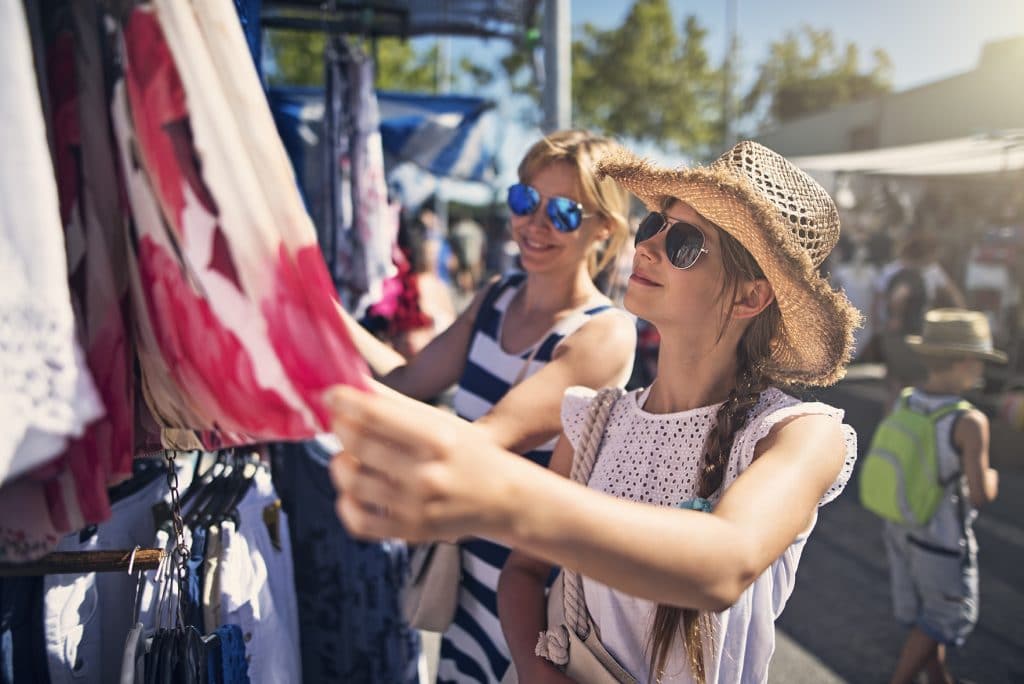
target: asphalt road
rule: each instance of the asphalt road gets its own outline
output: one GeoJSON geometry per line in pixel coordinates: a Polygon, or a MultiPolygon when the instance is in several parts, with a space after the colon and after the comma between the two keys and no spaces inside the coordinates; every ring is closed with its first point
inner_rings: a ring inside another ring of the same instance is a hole
{"type": "MultiPolygon", "coordinates": [[[[777,625],[779,643],[770,676],[771,683],[832,682],[887,682],[906,633],[891,616],[886,560],[878,519],[858,506],[854,482],[837,500],[824,507],[800,564],[796,589],[777,625]]],[[[993,419],[991,461],[1000,472],[1000,496],[995,502],[981,511],[975,527],[979,545],[981,620],[963,648],[950,652],[950,668],[956,677],[981,683],[1024,683],[1024,452],[1024,435],[993,419]]],[[[816,393],[821,400],[847,410],[846,420],[857,430],[861,454],[884,410],[885,389],[878,379],[845,380],[835,387],[816,393]]]]}

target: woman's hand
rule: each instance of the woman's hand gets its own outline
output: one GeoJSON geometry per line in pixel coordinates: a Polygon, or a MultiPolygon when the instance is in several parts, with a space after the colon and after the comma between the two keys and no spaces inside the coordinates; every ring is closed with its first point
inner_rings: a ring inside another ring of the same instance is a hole
{"type": "Polygon", "coordinates": [[[332,426],[344,449],[331,460],[330,476],[339,493],[336,510],[349,530],[357,536],[368,538],[400,537],[414,541],[453,539],[472,534],[496,534],[508,528],[514,507],[509,483],[517,471],[537,467],[495,446],[479,428],[450,414],[402,396],[364,393],[344,386],[330,390],[325,400],[332,411],[332,426]]]}

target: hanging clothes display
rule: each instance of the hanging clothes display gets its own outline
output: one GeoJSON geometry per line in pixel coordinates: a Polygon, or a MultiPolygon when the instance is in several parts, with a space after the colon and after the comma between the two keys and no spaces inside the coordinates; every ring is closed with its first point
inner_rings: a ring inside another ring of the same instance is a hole
{"type": "Polygon", "coordinates": [[[4,287],[0,289],[0,406],[5,428],[0,435],[0,546],[0,561],[32,560],[50,550],[66,530],[54,525],[49,512],[56,507],[72,512],[78,511],[78,498],[70,471],[51,463],[66,447],[68,437],[81,436],[86,426],[104,411],[78,345],[68,287],[68,276],[57,197],[28,30],[21,3],[4,3],[0,10],[0,133],[6,152],[0,175],[0,272],[4,272],[4,287]]]}
{"type": "MultiPolygon", "coordinates": [[[[205,638],[227,626],[237,627],[248,682],[302,682],[298,619],[289,524],[267,468],[264,464],[240,453],[224,453],[184,491],[182,498],[183,536],[189,551],[183,595],[174,579],[177,569],[169,566],[147,573],[138,608],[142,635],[154,635],[177,621],[179,605],[181,624],[205,638]]],[[[166,526],[159,528],[150,543],[174,556],[178,543],[172,531],[166,526]]],[[[222,656],[228,653],[221,638],[222,656]]]]}
{"type": "MultiPolygon", "coordinates": [[[[131,610],[124,609],[136,592],[136,578],[126,573],[49,574],[43,578],[44,593],[43,618],[50,681],[56,684],[78,682],[115,682],[119,680],[126,636],[133,625],[131,610]]],[[[157,519],[170,503],[164,458],[159,457],[136,460],[133,478],[111,492],[111,516],[106,522],[63,537],[57,551],[88,551],[150,547],[156,533],[157,519]]],[[[192,474],[191,467],[178,466],[178,482],[183,489],[190,485],[192,474]]]]}
{"type": "MultiPolygon", "coordinates": [[[[135,8],[124,27],[125,87],[133,132],[114,116],[124,158],[137,154],[142,164],[128,164],[126,172],[147,179],[160,208],[158,215],[128,187],[135,220],[136,263],[143,302],[135,302],[136,315],[147,318],[164,364],[152,372],[161,382],[145,381],[150,390],[169,379],[180,391],[167,402],[148,391],[155,413],[168,428],[193,427],[222,434],[226,442],[305,437],[325,428],[327,415],[320,394],[339,381],[362,386],[366,373],[339,317],[309,219],[302,208],[287,158],[273,131],[272,121],[229,0],[191,5],[182,0],[157,3],[156,10],[135,8]],[[182,394],[188,396],[189,420],[201,419],[199,424],[173,424],[182,394]]],[[[145,376],[151,372],[140,352],[145,376]]]]}
{"type": "Polygon", "coordinates": [[[408,571],[407,545],[399,541],[365,542],[351,538],[334,512],[335,493],[326,471],[331,452],[317,440],[273,446],[273,475],[288,520],[294,562],[303,671],[307,682],[359,682],[367,684],[416,684],[420,643],[418,632],[403,621],[398,603],[399,592],[408,571]]]}
{"type": "Polygon", "coordinates": [[[107,411],[104,417],[90,424],[83,437],[72,440],[60,460],[60,466],[69,470],[75,486],[76,507],[57,505],[63,499],[54,494],[60,485],[52,480],[47,484],[51,518],[56,529],[65,532],[107,519],[110,510],[105,490],[130,476],[133,453],[133,394],[130,369],[130,352],[122,306],[127,295],[123,250],[123,225],[109,128],[94,124],[107,119],[106,89],[98,29],[98,16],[95,2],[84,0],[72,4],[66,13],[55,13],[58,27],[49,42],[47,62],[50,100],[53,111],[54,154],[61,214],[65,234],[72,301],[78,332],[86,353],[88,365],[107,411]]]}
{"type": "Polygon", "coordinates": [[[339,181],[330,185],[340,193],[331,216],[335,221],[333,251],[328,251],[328,258],[335,266],[334,277],[344,305],[358,317],[371,305],[381,298],[384,280],[396,274],[391,253],[397,240],[398,212],[389,208],[378,107],[374,88],[374,72],[372,60],[356,46],[339,35],[331,35],[325,50],[325,69],[331,114],[334,125],[328,128],[329,141],[335,146],[330,162],[338,166],[339,181]],[[351,187],[351,196],[343,191],[351,187]]]}

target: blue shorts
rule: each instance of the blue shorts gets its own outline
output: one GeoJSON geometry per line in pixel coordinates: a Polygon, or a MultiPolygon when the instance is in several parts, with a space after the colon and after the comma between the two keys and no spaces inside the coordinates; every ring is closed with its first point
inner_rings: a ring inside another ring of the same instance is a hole
{"type": "Polygon", "coordinates": [[[953,551],[924,542],[916,538],[904,528],[887,523],[883,534],[889,561],[891,593],[895,617],[903,623],[916,626],[938,643],[961,646],[977,624],[979,607],[978,574],[976,555],[968,551],[953,551]]]}

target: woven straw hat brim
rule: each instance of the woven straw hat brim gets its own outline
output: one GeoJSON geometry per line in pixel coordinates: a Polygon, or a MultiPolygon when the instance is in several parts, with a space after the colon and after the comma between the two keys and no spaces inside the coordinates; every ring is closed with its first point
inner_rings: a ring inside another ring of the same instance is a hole
{"type": "Polygon", "coordinates": [[[971,357],[1002,364],[1008,361],[1007,354],[999,350],[982,348],[970,345],[959,345],[950,343],[940,344],[925,342],[921,336],[912,335],[904,337],[906,342],[913,350],[920,354],[936,357],[971,357]]]}
{"type": "Polygon", "coordinates": [[[842,293],[834,291],[818,273],[808,254],[796,241],[777,208],[754,191],[746,181],[723,170],[710,168],[663,169],[622,149],[603,158],[598,162],[598,172],[615,179],[653,210],[659,210],[667,197],[679,199],[737,239],[753,256],[772,285],[781,314],[782,324],[766,374],[773,383],[829,386],[844,377],[853,349],[853,331],[860,325],[861,315],[842,293]]]}

